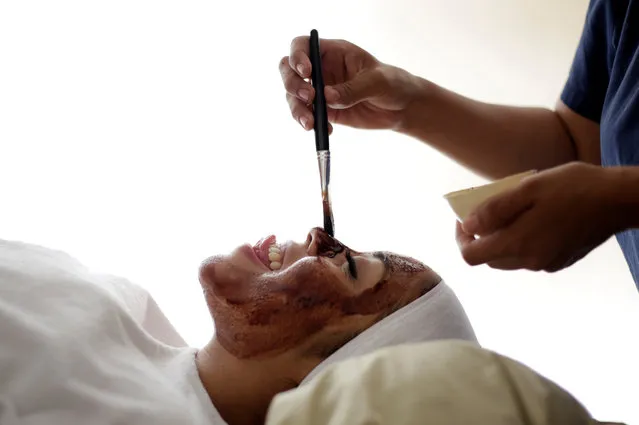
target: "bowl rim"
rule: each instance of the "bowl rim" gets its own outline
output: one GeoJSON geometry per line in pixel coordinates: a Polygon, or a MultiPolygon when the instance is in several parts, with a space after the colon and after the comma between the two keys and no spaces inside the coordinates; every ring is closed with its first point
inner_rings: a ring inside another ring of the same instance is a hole
{"type": "Polygon", "coordinates": [[[530,175],[537,173],[535,169],[515,174],[481,185],[458,190],[443,195],[444,199],[449,199],[460,195],[469,194],[477,190],[497,185],[506,181],[518,179],[520,180],[530,175]]]}

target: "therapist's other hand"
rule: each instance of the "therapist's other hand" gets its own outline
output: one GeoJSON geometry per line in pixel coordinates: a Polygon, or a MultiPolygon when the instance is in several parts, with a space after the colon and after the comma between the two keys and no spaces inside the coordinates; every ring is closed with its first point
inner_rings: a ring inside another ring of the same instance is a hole
{"type": "MultiPolygon", "coordinates": [[[[425,81],[401,69],[381,63],[371,54],[348,41],[321,39],[320,44],[329,122],[365,129],[395,129],[400,125],[403,111],[417,95],[418,89],[425,81]]],[[[312,104],[315,94],[312,84],[308,81],[311,75],[311,63],[309,57],[309,36],[304,36],[293,39],[289,55],[281,59],[279,68],[286,91],[286,95],[293,118],[299,122],[308,131],[314,127],[312,104]]]]}
{"type": "Polygon", "coordinates": [[[457,240],[463,257],[469,265],[486,264],[493,268],[506,270],[525,269],[539,271],[555,272],[574,264],[615,233],[624,229],[619,225],[618,214],[611,191],[615,184],[604,168],[583,163],[572,163],[541,172],[525,179],[516,188],[490,199],[480,206],[461,224],[457,224],[457,240]]]}

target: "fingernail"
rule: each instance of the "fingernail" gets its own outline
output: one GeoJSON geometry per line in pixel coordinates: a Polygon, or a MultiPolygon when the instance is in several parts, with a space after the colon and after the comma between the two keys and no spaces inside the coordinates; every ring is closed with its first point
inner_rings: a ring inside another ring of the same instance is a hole
{"type": "Polygon", "coordinates": [[[310,92],[307,90],[303,89],[298,91],[298,94],[304,101],[308,102],[310,98],[310,92]]]}
{"type": "Polygon", "coordinates": [[[299,121],[300,121],[300,123],[304,129],[307,129],[308,121],[309,120],[305,117],[301,117],[299,121]]]}
{"type": "Polygon", "coordinates": [[[306,75],[305,68],[302,64],[298,64],[296,67],[297,70],[300,75],[304,76],[306,75]]]}

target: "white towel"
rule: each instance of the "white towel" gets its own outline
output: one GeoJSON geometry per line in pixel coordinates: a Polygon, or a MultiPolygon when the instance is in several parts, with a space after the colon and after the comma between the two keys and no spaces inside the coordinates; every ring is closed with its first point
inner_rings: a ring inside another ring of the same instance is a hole
{"type": "Polygon", "coordinates": [[[368,329],[346,344],[322,362],[302,381],[302,385],[308,382],[315,376],[331,364],[351,358],[371,353],[382,347],[394,346],[399,344],[451,339],[469,341],[479,344],[471,324],[461,304],[453,290],[442,281],[426,294],[408,305],[385,318],[368,329]]]}

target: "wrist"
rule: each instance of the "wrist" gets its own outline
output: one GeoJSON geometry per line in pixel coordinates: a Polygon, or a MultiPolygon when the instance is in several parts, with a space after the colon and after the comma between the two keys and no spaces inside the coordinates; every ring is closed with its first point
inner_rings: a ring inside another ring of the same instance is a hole
{"type": "Polygon", "coordinates": [[[432,104],[436,102],[437,85],[427,80],[409,73],[406,88],[407,103],[405,107],[402,111],[398,125],[394,130],[399,133],[411,136],[416,136],[425,131],[425,128],[429,114],[428,111],[432,104]]]}
{"type": "Polygon", "coordinates": [[[620,231],[632,228],[639,228],[639,166],[628,166],[624,167],[616,167],[604,168],[603,172],[607,174],[606,197],[610,202],[611,207],[620,231]]]}

